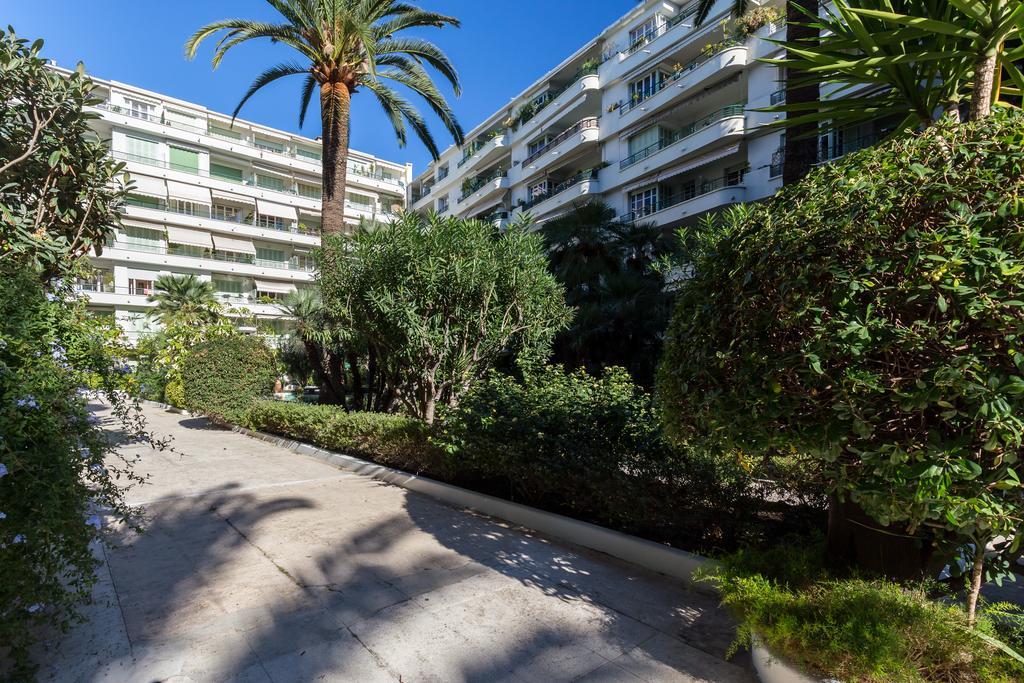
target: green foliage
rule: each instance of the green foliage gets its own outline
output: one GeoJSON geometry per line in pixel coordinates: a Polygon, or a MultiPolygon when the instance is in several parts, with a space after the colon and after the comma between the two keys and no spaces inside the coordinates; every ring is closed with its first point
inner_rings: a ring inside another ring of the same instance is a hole
{"type": "Polygon", "coordinates": [[[206,341],[231,338],[241,336],[241,332],[225,316],[208,323],[172,317],[158,332],[140,339],[134,352],[138,362],[136,372],[138,390],[141,397],[156,401],[163,401],[165,388],[170,381],[180,381],[183,364],[193,348],[206,341]]]}
{"type": "Polygon", "coordinates": [[[882,524],[897,524],[911,534],[952,541],[952,546],[1016,534],[1022,519],[1019,467],[1024,433],[1024,357],[1020,344],[1024,323],[1024,203],[1020,198],[1024,185],[1024,115],[1009,112],[966,125],[939,124],[922,134],[858,153],[819,170],[764,203],[732,210],[691,239],[695,275],[682,285],[659,376],[659,395],[668,429],[677,439],[715,444],[727,452],[796,453],[811,459],[838,491],[849,496],[882,524]]]}
{"type": "Polygon", "coordinates": [[[817,550],[788,545],[763,554],[746,551],[722,559],[720,567],[707,575],[718,587],[726,604],[739,620],[739,638],[734,647],[745,646],[755,634],[776,653],[823,674],[854,683],[944,682],[948,681],[1010,683],[1024,677],[1024,665],[979,637],[998,637],[993,618],[984,614],[972,633],[962,609],[930,599],[927,586],[902,586],[891,582],[832,578],[822,575],[817,550]]]}
{"type": "Polygon", "coordinates": [[[185,325],[202,325],[215,322],[221,317],[221,306],[217,300],[214,285],[209,281],[200,280],[197,276],[191,274],[181,275],[160,275],[154,284],[155,292],[148,297],[148,301],[157,304],[149,314],[165,326],[174,323],[185,325]]]}
{"type": "Polygon", "coordinates": [[[16,36],[11,28],[0,34],[0,122],[0,263],[12,268],[12,262],[39,270],[44,278],[67,274],[76,264],[77,259],[94,249],[98,252],[120,221],[118,209],[125,193],[121,186],[124,164],[112,161],[103,145],[90,130],[89,121],[97,117],[83,110],[86,105],[97,102],[92,96],[93,82],[79,70],[66,76],[49,69],[41,56],[42,40],[31,43],[16,36]]]}
{"type": "Polygon", "coordinates": [[[118,357],[126,349],[115,324],[88,316],[83,303],[67,299],[70,291],[45,292],[36,269],[0,269],[0,644],[0,676],[6,680],[29,680],[27,650],[33,637],[44,625],[65,626],[73,620],[77,603],[89,597],[96,562],[89,546],[107,524],[129,521],[131,513],[123,495],[138,478],[131,473],[130,462],[118,456],[86,404],[87,396],[78,390],[87,383],[97,387],[108,404],[113,405],[112,422],[130,438],[146,439],[139,412],[123,398],[132,381],[118,357]]]}
{"type": "Polygon", "coordinates": [[[182,408],[185,404],[184,386],[181,380],[176,379],[168,382],[165,387],[164,391],[163,400],[169,405],[182,408]]]}
{"type": "Polygon", "coordinates": [[[406,213],[390,224],[344,237],[328,237],[320,254],[320,286],[326,308],[348,340],[362,342],[370,348],[380,373],[380,385],[391,398],[384,403],[403,406],[409,413],[432,422],[437,404],[454,404],[475,380],[503,356],[546,357],[554,334],[566,324],[570,313],[564,304],[561,288],[548,271],[541,238],[519,225],[500,235],[486,222],[406,213]]]}
{"type": "Polygon", "coordinates": [[[559,334],[554,345],[554,360],[571,368],[584,367],[593,372],[615,365],[624,366],[642,385],[651,386],[671,310],[672,294],[668,291],[660,262],[673,252],[674,242],[655,224],[618,221],[612,208],[599,201],[577,206],[566,215],[545,223],[541,231],[547,247],[553,272],[566,289],[566,302],[577,311],[570,327],[559,334]]]}
{"type": "Polygon", "coordinates": [[[237,425],[243,421],[248,410],[257,399],[271,395],[277,375],[277,367],[274,353],[259,337],[238,335],[207,340],[192,348],[182,364],[181,377],[184,393],[184,407],[192,411],[200,412],[217,422],[237,425]]]}
{"type": "Polygon", "coordinates": [[[252,429],[268,432],[308,442],[327,449],[363,457],[381,464],[409,471],[443,477],[444,473],[443,461],[440,452],[429,443],[430,428],[420,420],[397,415],[376,413],[348,412],[336,406],[312,405],[298,402],[258,401],[249,409],[245,424],[252,429]]]}
{"type": "Polygon", "coordinates": [[[490,374],[461,399],[456,408],[445,411],[443,425],[436,441],[447,452],[452,469],[468,480],[476,480],[513,500],[562,512],[619,529],[707,548],[718,543],[735,543],[737,533],[755,533],[752,479],[738,463],[711,457],[701,451],[672,448],[662,436],[649,396],[635,385],[622,368],[610,368],[599,378],[582,371],[566,374],[560,367],[548,367],[527,374],[522,381],[497,373],[490,374]]]}

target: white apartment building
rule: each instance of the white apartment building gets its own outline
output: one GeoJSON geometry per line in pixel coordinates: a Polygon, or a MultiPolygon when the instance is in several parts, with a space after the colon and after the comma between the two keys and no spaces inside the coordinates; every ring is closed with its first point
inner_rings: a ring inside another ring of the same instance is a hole
{"type": "MultiPolygon", "coordinates": [[[[667,229],[693,222],[702,214],[734,203],[768,197],[780,188],[783,132],[764,127],[778,115],[753,111],[785,100],[780,69],[754,60],[781,55],[781,50],[768,40],[785,38],[784,24],[767,23],[746,39],[734,40],[724,24],[733,3],[719,0],[701,27],[694,27],[695,3],[645,0],[471,131],[463,148],[451,147],[409,185],[409,204],[413,210],[492,220],[499,226],[529,212],[539,224],[568,212],[576,202],[599,198],[614,208],[622,219],[652,221],[667,229]]],[[[819,154],[823,161],[871,143],[874,132],[866,129],[822,136],[819,154]]],[[[783,10],[782,0],[753,0],[750,6],[773,5],[783,10]]]]}
{"type": "MultiPolygon", "coordinates": [[[[93,126],[98,137],[109,144],[112,157],[125,162],[134,184],[123,212],[123,228],[93,261],[99,273],[93,281],[78,283],[96,313],[114,315],[131,340],[152,329],[147,298],[160,274],[193,274],[212,283],[227,309],[242,309],[279,330],[286,325],[275,301],[313,281],[311,250],[319,244],[321,181],[321,147],[318,141],[260,125],[210,111],[201,106],[112,81],[97,80],[97,96],[104,100],[93,108],[99,116],[93,126]]],[[[350,154],[346,201],[346,222],[356,225],[362,219],[384,219],[405,206],[406,188],[411,179],[411,164],[397,164],[352,150],[350,154]]]]}

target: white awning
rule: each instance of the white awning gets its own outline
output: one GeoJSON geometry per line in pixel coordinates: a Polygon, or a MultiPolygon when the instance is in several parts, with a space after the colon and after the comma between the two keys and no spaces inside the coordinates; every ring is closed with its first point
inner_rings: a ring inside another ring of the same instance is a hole
{"type": "Polygon", "coordinates": [[[169,180],[167,181],[168,193],[172,199],[173,198],[199,202],[207,205],[211,204],[211,193],[209,189],[189,184],[169,180]]]}
{"type": "Polygon", "coordinates": [[[255,290],[265,292],[287,294],[297,291],[297,287],[293,284],[289,283],[271,282],[256,279],[255,282],[255,290]]]}
{"type": "Polygon", "coordinates": [[[162,274],[158,271],[146,270],[131,268],[127,268],[127,276],[129,279],[146,280],[154,281],[162,274]]]}
{"type": "Polygon", "coordinates": [[[247,205],[255,206],[256,202],[255,198],[216,190],[212,190],[212,198],[216,200],[221,200],[231,202],[249,204],[247,205]]]}
{"type": "Polygon", "coordinates": [[[256,255],[256,248],[251,240],[242,239],[227,237],[219,235],[214,235],[213,238],[216,250],[256,255]]]}
{"type": "Polygon", "coordinates": [[[668,179],[726,157],[737,152],[739,148],[739,144],[735,144],[695,158],[689,161],[654,174],[650,174],[640,180],[625,187],[623,191],[627,193],[648,185],[668,179]]]}
{"type": "Polygon", "coordinates": [[[297,212],[294,207],[278,204],[261,199],[257,199],[257,212],[262,216],[269,216],[293,221],[297,221],[297,212]]]}
{"type": "Polygon", "coordinates": [[[145,196],[161,199],[167,199],[167,187],[166,182],[162,179],[141,175],[131,175],[130,177],[134,184],[130,194],[145,196]]]}
{"type": "Polygon", "coordinates": [[[210,233],[204,231],[168,226],[167,229],[169,243],[179,244],[191,246],[196,246],[209,249],[213,249],[213,242],[210,233]]]}

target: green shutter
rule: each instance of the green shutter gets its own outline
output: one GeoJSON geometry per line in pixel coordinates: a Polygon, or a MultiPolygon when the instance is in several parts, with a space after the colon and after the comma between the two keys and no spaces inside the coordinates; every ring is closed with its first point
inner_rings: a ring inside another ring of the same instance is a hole
{"type": "Polygon", "coordinates": [[[233,182],[241,183],[243,180],[243,170],[215,163],[211,163],[210,169],[210,173],[212,177],[233,182]]]}
{"type": "Polygon", "coordinates": [[[170,160],[171,168],[175,170],[184,171],[192,173],[198,173],[199,167],[199,153],[195,151],[172,146],[170,148],[170,160]]]}
{"type": "Polygon", "coordinates": [[[257,247],[257,258],[264,261],[285,262],[287,261],[284,251],[280,250],[257,247]]]}
{"type": "Polygon", "coordinates": [[[273,176],[258,174],[256,174],[256,185],[259,187],[284,192],[286,187],[283,179],[273,176]]]}

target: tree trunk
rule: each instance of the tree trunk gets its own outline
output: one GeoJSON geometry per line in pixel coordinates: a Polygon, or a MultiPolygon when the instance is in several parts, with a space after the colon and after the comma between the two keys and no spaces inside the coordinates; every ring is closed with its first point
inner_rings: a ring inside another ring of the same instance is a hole
{"type": "Polygon", "coordinates": [[[967,603],[967,610],[968,624],[972,629],[975,625],[977,616],[977,606],[981,590],[984,566],[985,548],[985,543],[977,541],[975,541],[975,550],[971,574],[971,580],[967,603]]]}
{"type": "Polygon", "coordinates": [[[997,60],[996,53],[990,56],[980,55],[975,62],[974,69],[973,89],[970,114],[971,120],[978,120],[991,114],[995,74],[997,60]]]}
{"type": "Polygon", "coordinates": [[[829,564],[836,569],[855,568],[870,574],[877,574],[899,580],[919,580],[937,572],[934,540],[926,536],[913,536],[906,533],[906,529],[900,525],[881,526],[857,504],[851,500],[843,500],[833,494],[829,500],[827,551],[829,564]]]}
{"type": "MultiPolygon", "coordinates": [[[[812,169],[817,161],[817,135],[818,125],[812,122],[786,128],[782,177],[784,186],[800,181],[812,169]]],[[[819,3],[815,0],[798,5],[791,0],[786,2],[787,37],[788,41],[811,39],[818,40],[818,29],[802,25],[817,18],[819,3]],[[812,16],[803,13],[801,6],[812,16]]],[[[786,74],[786,104],[794,104],[821,101],[818,84],[795,85],[803,75],[801,71],[789,68],[786,74]]],[[[809,114],[813,111],[809,110],[799,114],[809,114]]]]}
{"type": "Polygon", "coordinates": [[[323,148],[322,169],[323,173],[321,227],[321,235],[340,234],[347,231],[344,219],[350,120],[350,93],[346,85],[339,83],[328,83],[321,86],[322,138],[323,148]]]}
{"type": "Polygon", "coordinates": [[[359,359],[356,353],[350,352],[348,355],[348,362],[350,367],[352,380],[352,408],[357,411],[365,410],[364,401],[364,389],[361,375],[359,367],[359,359]]]}

